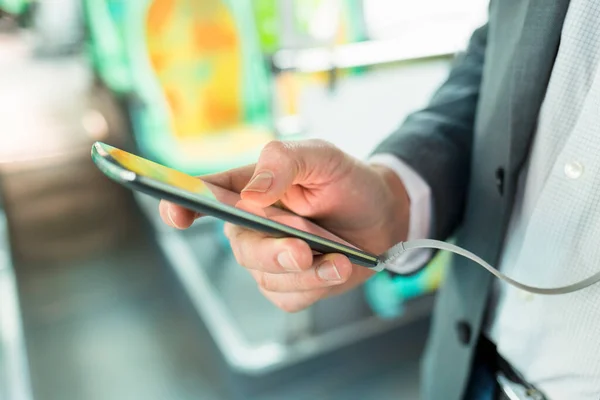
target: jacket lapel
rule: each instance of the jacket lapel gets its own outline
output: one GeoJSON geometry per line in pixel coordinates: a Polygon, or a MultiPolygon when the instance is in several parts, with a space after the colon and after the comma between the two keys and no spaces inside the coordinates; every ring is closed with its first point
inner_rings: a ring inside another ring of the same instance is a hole
{"type": "Polygon", "coordinates": [[[522,166],[528,152],[533,134],[536,128],[538,115],[545,94],[560,42],[562,27],[570,0],[529,0],[523,27],[513,63],[512,78],[510,84],[511,93],[510,124],[511,133],[510,140],[510,172],[514,178],[522,166]]]}

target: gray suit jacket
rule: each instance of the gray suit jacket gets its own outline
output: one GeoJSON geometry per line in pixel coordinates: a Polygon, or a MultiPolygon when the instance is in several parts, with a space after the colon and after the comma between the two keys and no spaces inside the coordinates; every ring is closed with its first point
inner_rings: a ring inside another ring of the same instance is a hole
{"type": "MultiPolygon", "coordinates": [[[[427,107],[409,116],[398,131],[381,144],[374,153],[394,153],[415,169],[431,186],[434,204],[433,237],[443,240],[455,235],[458,244],[474,252],[492,264],[497,266],[513,202],[518,174],[525,161],[559,45],[562,26],[569,0],[490,0],[489,22],[474,33],[465,53],[459,56],[446,81],[437,91],[427,107]]],[[[430,336],[423,364],[422,389],[423,398],[434,400],[457,400],[463,397],[468,381],[473,353],[482,324],[491,287],[492,275],[463,258],[455,257],[443,286],[439,292],[430,336]]]]}

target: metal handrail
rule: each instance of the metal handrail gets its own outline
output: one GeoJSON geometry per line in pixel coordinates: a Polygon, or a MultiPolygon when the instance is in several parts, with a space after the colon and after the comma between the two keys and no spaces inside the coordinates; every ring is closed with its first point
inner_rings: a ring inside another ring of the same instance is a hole
{"type": "Polygon", "coordinates": [[[6,391],[7,398],[13,400],[29,400],[33,399],[25,344],[15,275],[13,269],[9,250],[7,222],[5,214],[0,207],[0,350],[0,363],[4,363],[5,369],[4,385],[2,385],[2,379],[0,375],[0,398],[3,390],[6,391]]]}

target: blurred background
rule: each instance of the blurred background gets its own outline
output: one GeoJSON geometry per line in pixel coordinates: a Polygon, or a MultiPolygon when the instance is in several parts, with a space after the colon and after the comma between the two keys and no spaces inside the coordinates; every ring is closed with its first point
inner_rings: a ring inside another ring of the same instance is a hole
{"type": "Polygon", "coordinates": [[[253,162],[266,141],[323,138],[359,158],[366,158],[375,145],[400,124],[408,113],[423,105],[447,74],[454,55],[464,49],[471,31],[486,20],[487,3],[479,0],[0,0],[0,400],[243,399],[418,399],[419,365],[435,291],[443,279],[446,259],[436,258],[420,275],[399,279],[382,272],[352,292],[324,301],[303,312],[288,316],[261,297],[253,280],[235,263],[218,221],[207,218],[183,233],[166,227],[158,221],[157,200],[129,192],[106,179],[90,161],[90,145],[98,139],[191,174],[209,173],[253,162]]]}

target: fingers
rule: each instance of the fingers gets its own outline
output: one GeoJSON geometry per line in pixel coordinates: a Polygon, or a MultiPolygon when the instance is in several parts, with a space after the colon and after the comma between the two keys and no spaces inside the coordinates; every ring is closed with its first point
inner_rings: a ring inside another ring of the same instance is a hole
{"type": "Polygon", "coordinates": [[[348,259],[340,255],[328,255],[318,257],[314,268],[299,273],[279,274],[271,274],[258,271],[250,271],[254,277],[262,294],[279,308],[286,312],[293,313],[305,309],[321,299],[335,294],[337,289],[350,280],[352,275],[352,267],[348,259]],[[329,271],[322,278],[318,271],[327,261],[333,262],[337,270],[336,274],[329,271]]]}
{"type": "Polygon", "coordinates": [[[274,141],[265,146],[261,153],[253,174],[250,180],[241,193],[242,199],[251,201],[262,207],[270,206],[281,198],[286,191],[294,185],[300,185],[304,184],[315,185],[332,179],[331,172],[339,173],[338,166],[343,162],[343,153],[325,142],[316,140],[308,140],[297,142],[284,142],[274,141]]]}
{"type": "MultiPolygon", "coordinates": [[[[343,153],[333,146],[326,142],[318,140],[306,140],[295,142],[286,142],[274,141],[265,146],[256,164],[233,169],[225,172],[204,176],[200,178],[219,187],[241,194],[242,199],[262,208],[275,204],[283,197],[286,192],[293,193],[301,190],[294,185],[302,185],[306,187],[315,186],[329,182],[335,179],[335,174],[345,174],[344,164],[348,166],[352,163],[343,163],[345,159],[343,153]]],[[[160,207],[160,214],[164,222],[173,227],[181,229],[188,228],[199,215],[180,206],[162,200],[160,207]]],[[[297,210],[301,215],[304,210],[297,210]]]]}
{"type": "Polygon", "coordinates": [[[312,249],[302,240],[293,238],[285,238],[279,239],[268,237],[264,234],[246,229],[227,223],[225,226],[225,234],[230,241],[232,249],[238,263],[247,268],[275,274],[279,274],[292,272],[295,273],[309,269],[312,265],[313,261],[312,249]]]}
{"type": "Polygon", "coordinates": [[[229,238],[233,252],[238,263],[247,268],[256,281],[261,292],[278,307],[288,312],[295,312],[305,308],[331,293],[333,289],[342,285],[351,280],[353,275],[353,267],[348,258],[340,254],[316,255],[304,241],[293,238],[278,239],[269,237],[261,233],[253,231],[230,224],[225,224],[225,234],[229,238]]]}
{"type": "Polygon", "coordinates": [[[159,205],[159,213],[163,222],[172,227],[179,229],[185,229],[190,227],[196,218],[198,218],[198,214],[192,211],[175,204],[162,200],[159,205]]]}
{"type": "Polygon", "coordinates": [[[349,260],[342,255],[336,254],[330,254],[328,255],[316,257],[314,265],[307,270],[295,273],[279,274],[266,272],[255,270],[250,271],[261,289],[268,292],[283,293],[295,293],[327,288],[343,284],[351,277],[353,268],[349,260]]]}
{"type": "MultiPolygon", "coordinates": [[[[203,176],[199,178],[205,181],[237,193],[241,192],[252,176],[255,168],[254,164],[215,174],[203,176]]],[[[200,214],[194,212],[178,205],[162,199],[159,205],[159,212],[162,219],[167,225],[180,229],[185,229],[190,227],[196,218],[200,217],[200,214]]]]}
{"type": "Polygon", "coordinates": [[[202,176],[199,178],[222,188],[227,189],[236,193],[240,193],[248,183],[253,176],[255,169],[255,164],[248,165],[223,172],[209,175],[202,176]]]}

